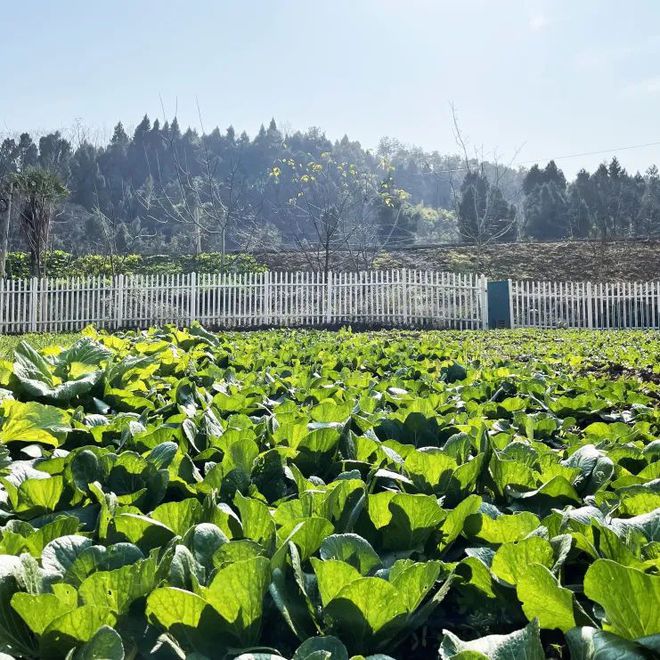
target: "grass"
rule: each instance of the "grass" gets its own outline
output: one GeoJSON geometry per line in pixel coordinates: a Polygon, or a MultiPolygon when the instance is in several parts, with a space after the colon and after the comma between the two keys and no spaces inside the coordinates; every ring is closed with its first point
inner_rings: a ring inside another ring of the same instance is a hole
{"type": "MultiPolygon", "coordinates": [[[[603,377],[636,376],[656,382],[660,382],[660,345],[657,331],[635,330],[592,330],[558,329],[550,330],[528,329],[460,331],[454,330],[429,333],[424,331],[379,331],[365,333],[377,337],[389,336],[394,339],[400,336],[408,337],[413,342],[426,336],[434,335],[450,344],[458,339],[463,346],[464,354],[459,357],[467,362],[477,354],[485,362],[495,364],[504,359],[527,361],[531,359],[553,362],[564,359],[565,346],[570,345],[573,350],[573,359],[581,372],[598,373],[603,377]]],[[[81,337],[83,333],[28,333],[21,335],[0,335],[0,359],[11,359],[18,344],[24,340],[37,350],[54,345],[66,348],[81,337]]],[[[285,336],[289,331],[283,329],[272,332],[280,332],[285,336]]],[[[241,337],[242,332],[231,332],[235,337],[241,337]]],[[[317,331],[302,331],[303,336],[317,331]]]]}
{"type": "Polygon", "coordinates": [[[72,344],[80,337],[80,333],[29,333],[21,335],[4,335],[0,336],[0,359],[7,359],[12,357],[14,350],[19,343],[23,340],[27,341],[33,348],[38,349],[51,345],[58,345],[63,347],[67,347],[72,344]]]}

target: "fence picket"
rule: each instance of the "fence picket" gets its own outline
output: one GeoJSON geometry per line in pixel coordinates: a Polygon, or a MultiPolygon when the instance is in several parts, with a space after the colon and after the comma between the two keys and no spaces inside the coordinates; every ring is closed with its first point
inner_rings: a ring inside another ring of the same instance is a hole
{"type": "Polygon", "coordinates": [[[660,282],[632,282],[598,283],[512,281],[510,285],[511,305],[513,327],[529,327],[548,328],[564,326],[574,328],[611,329],[637,328],[642,329],[660,329],[660,282]]]}

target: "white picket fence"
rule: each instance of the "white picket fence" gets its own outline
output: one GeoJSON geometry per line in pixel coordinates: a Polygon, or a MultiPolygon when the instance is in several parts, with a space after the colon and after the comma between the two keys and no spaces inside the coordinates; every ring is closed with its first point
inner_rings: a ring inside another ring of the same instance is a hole
{"type": "Polygon", "coordinates": [[[621,282],[615,283],[510,281],[511,311],[513,327],[555,328],[560,327],[602,329],[616,329],[635,328],[660,329],[660,282],[621,282]]]}
{"type": "MultiPolygon", "coordinates": [[[[106,329],[137,328],[166,323],[185,325],[197,320],[212,328],[236,328],[356,325],[431,328],[477,329],[488,327],[487,279],[482,276],[402,269],[351,273],[273,272],[236,274],[122,275],[111,277],[50,278],[19,280],[0,280],[0,334],[73,331],[90,324],[106,329]]],[[[660,328],[660,282],[626,283],[509,281],[512,327],[613,329],[620,328],[660,328]]]]}
{"type": "Polygon", "coordinates": [[[441,328],[474,329],[487,327],[487,282],[484,276],[401,269],[350,273],[272,272],[238,274],[120,275],[112,277],[38,278],[0,281],[0,333],[55,332],[79,330],[89,324],[108,329],[135,328],[166,323],[184,325],[196,320],[212,328],[245,328],[271,326],[329,326],[349,324],[441,328]]]}

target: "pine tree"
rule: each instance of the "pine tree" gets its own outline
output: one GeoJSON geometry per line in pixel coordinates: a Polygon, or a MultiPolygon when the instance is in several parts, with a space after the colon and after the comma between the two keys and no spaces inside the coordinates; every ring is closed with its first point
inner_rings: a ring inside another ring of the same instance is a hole
{"type": "Polygon", "coordinates": [[[151,123],[149,119],[148,115],[145,114],[141,122],[137,126],[134,132],[133,138],[133,142],[142,143],[146,141],[146,137],[151,129],[151,123]]]}
{"type": "Polygon", "coordinates": [[[177,117],[174,117],[170,125],[170,136],[172,140],[179,140],[181,137],[181,133],[177,117]]]}
{"type": "Polygon", "coordinates": [[[50,170],[57,173],[62,180],[66,180],[68,176],[72,153],[69,141],[62,137],[59,131],[42,136],[39,141],[39,152],[38,163],[39,167],[50,170]]]}
{"type": "Polygon", "coordinates": [[[555,162],[551,160],[543,170],[534,165],[528,172],[523,183],[523,190],[525,194],[525,199],[523,203],[526,235],[533,238],[546,240],[567,238],[570,234],[568,204],[566,194],[566,180],[562,171],[557,167],[555,162]]]}
{"type": "Polygon", "coordinates": [[[484,233],[483,226],[486,210],[487,195],[489,186],[486,178],[475,171],[469,171],[464,178],[460,190],[460,197],[457,211],[459,232],[464,242],[468,243],[475,242],[480,235],[484,233]]]}
{"type": "MultiPolygon", "coordinates": [[[[570,226],[570,234],[571,238],[587,238],[591,232],[592,222],[591,213],[587,201],[582,194],[582,188],[577,182],[569,188],[568,199],[568,214],[570,226]]],[[[584,172],[586,176],[588,184],[588,174],[584,172]]]]}
{"type": "Polygon", "coordinates": [[[501,190],[497,187],[492,187],[484,174],[477,171],[470,171],[465,176],[461,188],[457,212],[459,233],[463,242],[481,245],[492,242],[507,242],[516,239],[515,208],[504,200],[501,190]]]}
{"type": "Polygon", "coordinates": [[[501,191],[498,187],[491,187],[489,192],[490,196],[489,207],[489,211],[490,220],[489,224],[492,229],[492,235],[496,241],[502,243],[515,241],[517,237],[517,227],[515,222],[516,210],[514,206],[506,201],[501,191]]]}
{"type": "Polygon", "coordinates": [[[564,193],[554,181],[548,181],[538,188],[525,199],[525,229],[527,236],[541,240],[551,240],[564,239],[569,236],[569,225],[568,206],[564,193]]]}
{"type": "Polygon", "coordinates": [[[550,160],[547,164],[543,174],[543,182],[548,183],[553,182],[561,192],[565,191],[566,185],[566,179],[562,171],[557,166],[554,160],[550,160]]]}
{"type": "Polygon", "coordinates": [[[84,142],[76,151],[71,160],[70,173],[70,185],[72,190],[71,201],[81,205],[89,211],[99,205],[99,196],[103,194],[104,182],[100,172],[97,149],[89,144],[84,142]]]}
{"type": "Polygon", "coordinates": [[[654,165],[647,170],[645,178],[645,189],[642,198],[639,212],[635,224],[635,236],[642,237],[660,237],[660,175],[656,166],[654,165]]]}
{"type": "Polygon", "coordinates": [[[116,147],[126,147],[129,142],[129,138],[125,131],[122,123],[118,122],[114,128],[113,135],[110,142],[111,146],[116,147]]]}
{"type": "MultiPolygon", "coordinates": [[[[71,189],[70,201],[61,208],[60,221],[54,225],[54,245],[66,247],[72,240],[80,251],[97,249],[99,231],[86,231],[101,214],[129,227],[138,216],[147,237],[139,243],[150,249],[181,250],[191,241],[176,238],[180,228],[160,212],[144,205],[151,198],[150,185],[173,194],[180,166],[193,181],[211,170],[222,196],[229,195],[237,227],[246,217],[255,227],[271,225],[287,246],[296,243],[296,230],[277,209],[295,195],[293,176],[276,181],[268,176],[275,165],[293,162],[320,166],[325,163],[352,164],[373,181],[370,185],[376,189],[383,180],[382,158],[386,157],[391,187],[407,192],[396,224],[397,242],[419,241],[420,233],[415,228],[418,211],[452,209],[463,241],[482,244],[516,238],[515,210],[509,202],[523,189],[520,229],[531,238],[555,239],[596,237],[606,239],[624,236],[643,237],[660,234],[660,175],[653,168],[643,176],[628,174],[616,157],[590,173],[582,171],[569,183],[555,162],[532,166],[526,174],[508,169],[505,178],[488,162],[466,176],[456,201],[450,171],[462,166],[458,157],[426,153],[416,148],[410,148],[393,139],[383,140],[376,154],[346,136],[332,142],[318,127],[284,136],[273,118],[252,138],[229,127],[226,132],[215,129],[205,135],[181,129],[176,118],[163,122],[144,116],[130,136],[119,121],[105,147],[83,144],[73,153],[67,140],[57,133],[45,134],[36,144],[29,134],[0,142],[0,179],[33,165],[57,170],[71,189]]],[[[327,205],[337,204],[337,190],[328,189],[327,205]]],[[[12,242],[18,247],[18,232],[11,233],[12,242]]],[[[371,237],[379,235],[376,227],[371,227],[371,237]]]]}
{"type": "Polygon", "coordinates": [[[539,168],[538,164],[534,164],[527,173],[523,181],[522,187],[524,195],[530,195],[545,182],[544,172],[539,168]]]}
{"type": "Polygon", "coordinates": [[[147,177],[150,173],[149,150],[149,137],[151,129],[151,123],[147,115],[145,115],[134,131],[133,138],[128,147],[127,154],[128,164],[131,181],[136,188],[142,185],[147,177]]]}

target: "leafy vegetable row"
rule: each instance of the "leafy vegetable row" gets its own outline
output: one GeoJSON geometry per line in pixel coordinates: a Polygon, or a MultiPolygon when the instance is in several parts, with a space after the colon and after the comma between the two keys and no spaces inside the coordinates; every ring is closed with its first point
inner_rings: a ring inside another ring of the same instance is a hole
{"type": "Polygon", "coordinates": [[[198,327],[109,335],[89,331],[69,349],[18,347],[14,361],[0,361],[0,648],[14,657],[89,658],[178,657],[349,658],[351,654],[407,658],[602,657],[652,658],[660,651],[660,439],[659,387],[651,376],[660,344],[651,333],[374,333],[271,332],[214,334],[198,327]],[[602,355],[632,372],[617,379],[603,372],[602,355]]]}

